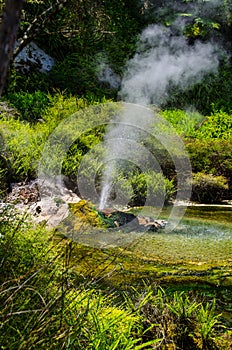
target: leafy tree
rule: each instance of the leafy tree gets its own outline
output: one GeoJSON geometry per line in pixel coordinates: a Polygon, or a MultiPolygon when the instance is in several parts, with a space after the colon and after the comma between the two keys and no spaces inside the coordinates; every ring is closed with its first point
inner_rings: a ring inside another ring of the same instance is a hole
{"type": "Polygon", "coordinates": [[[193,42],[197,37],[203,40],[207,40],[213,36],[214,38],[219,36],[219,32],[224,39],[231,43],[231,30],[232,18],[231,14],[232,4],[231,0],[218,1],[190,0],[181,0],[171,1],[157,0],[159,1],[149,0],[147,8],[147,15],[150,22],[161,23],[168,26],[174,25],[177,31],[181,30],[188,37],[190,42],[193,42]]]}

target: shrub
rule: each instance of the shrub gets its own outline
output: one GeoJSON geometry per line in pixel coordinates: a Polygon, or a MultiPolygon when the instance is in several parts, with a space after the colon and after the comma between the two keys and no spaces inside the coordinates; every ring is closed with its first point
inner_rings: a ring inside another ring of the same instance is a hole
{"type": "Polygon", "coordinates": [[[48,108],[50,101],[50,100],[47,94],[43,92],[39,91],[35,91],[34,93],[24,92],[13,93],[9,93],[6,97],[6,98],[10,103],[13,107],[14,107],[19,111],[21,115],[21,119],[31,122],[34,122],[42,117],[42,116],[47,107],[48,108]]]}
{"type": "MultiPolygon", "coordinates": [[[[152,171],[141,172],[138,170],[130,171],[118,168],[116,168],[114,174],[113,174],[111,191],[109,197],[109,201],[116,199],[116,204],[122,206],[128,205],[131,206],[141,206],[145,205],[162,206],[169,203],[172,200],[175,193],[176,192],[173,180],[167,179],[163,174],[152,171]]],[[[101,189],[100,188],[102,184],[98,183],[99,191],[100,193],[101,189]]]]}
{"type": "Polygon", "coordinates": [[[50,88],[52,91],[51,82],[49,75],[50,74],[39,72],[35,67],[31,69],[29,74],[21,73],[23,72],[17,71],[15,67],[11,66],[10,72],[5,90],[4,96],[7,96],[9,94],[19,93],[19,94],[23,92],[28,93],[34,94],[35,91],[40,91],[45,93],[45,95],[50,88]]]}
{"type": "Polygon", "coordinates": [[[158,206],[169,203],[168,202],[172,199],[175,192],[173,181],[166,178],[161,173],[157,173],[152,171],[141,173],[137,172],[131,176],[131,184],[134,193],[129,205],[136,206],[140,206],[146,204],[146,200],[151,201],[151,205],[158,206]]]}
{"type": "Polygon", "coordinates": [[[8,118],[0,122],[0,131],[4,134],[6,143],[5,156],[11,168],[11,176],[9,180],[14,181],[19,181],[27,179],[35,178],[37,174],[37,167],[41,156],[44,143],[49,132],[48,128],[43,124],[39,124],[31,126],[29,123],[21,122],[12,118],[8,118]]]}
{"type": "Polygon", "coordinates": [[[5,155],[0,154],[0,198],[4,197],[9,189],[10,179],[11,174],[10,173],[10,169],[8,160],[3,156],[5,155]]]}
{"type": "MultiPolygon", "coordinates": [[[[82,98],[78,99],[73,96],[67,96],[61,93],[58,93],[53,96],[49,96],[49,107],[45,108],[45,110],[41,111],[42,120],[32,124],[30,122],[17,119],[13,116],[8,115],[0,119],[0,131],[4,136],[4,140],[5,144],[4,153],[11,169],[11,178],[7,179],[12,182],[15,181],[29,180],[37,176],[37,170],[46,140],[52,132],[59,124],[63,120],[67,119],[76,112],[81,110],[82,122],[78,120],[79,124],[83,127],[89,120],[89,113],[85,116],[83,112],[83,108],[88,106],[88,101],[82,98]]],[[[94,130],[82,136],[82,140],[78,143],[85,147],[85,142],[89,145],[95,138],[94,130]]],[[[75,162],[75,158],[72,164],[66,165],[69,169],[67,172],[71,173],[72,166],[75,162]]],[[[63,130],[59,138],[65,137],[63,130]]],[[[90,101],[94,104],[98,104],[98,101],[90,101]]],[[[94,112],[92,114],[92,119],[96,118],[94,112]]],[[[72,134],[73,130],[65,131],[72,134]]],[[[108,114],[106,110],[104,114],[108,114]]],[[[5,174],[1,174],[2,178],[5,174]]]]}
{"type": "Polygon", "coordinates": [[[192,168],[193,172],[196,173],[201,172],[207,174],[211,174],[215,176],[223,176],[227,179],[229,187],[229,191],[228,195],[231,196],[232,174],[232,153],[231,155],[232,141],[230,140],[224,140],[217,139],[213,140],[188,140],[186,143],[186,147],[189,154],[192,168]]]}
{"type": "Polygon", "coordinates": [[[214,176],[210,174],[198,173],[197,174],[193,174],[193,181],[192,194],[191,199],[198,202],[203,203],[216,203],[220,202],[224,197],[225,199],[225,194],[227,193],[228,187],[227,180],[222,176],[214,176]]]}
{"type": "Polygon", "coordinates": [[[194,106],[198,111],[204,115],[208,115],[216,109],[218,110],[222,109],[226,112],[231,113],[232,105],[231,106],[232,96],[232,78],[231,63],[226,61],[221,63],[219,68],[219,72],[215,73],[211,72],[207,74],[198,82],[193,86],[191,86],[183,91],[180,87],[175,85],[170,87],[169,96],[168,100],[162,108],[178,108],[183,109],[187,106],[194,106]]]}
{"type": "Polygon", "coordinates": [[[203,119],[203,116],[197,112],[185,111],[179,109],[175,109],[173,110],[166,110],[162,112],[162,116],[174,127],[178,134],[179,134],[185,137],[194,137],[196,133],[196,131],[200,124],[203,119]]]}
{"type": "Polygon", "coordinates": [[[196,133],[196,137],[199,139],[222,139],[227,140],[232,138],[232,115],[222,111],[219,111],[206,118],[205,122],[201,126],[196,133]]]}
{"type": "Polygon", "coordinates": [[[102,103],[110,102],[108,99],[108,102],[105,98],[99,99],[95,98],[94,96],[90,94],[85,97],[81,98],[77,98],[76,96],[71,95],[64,92],[57,91],[55,95],[49,95],[50,103],[49,108],[44,110],[43,117],[44,121],[46,122],[51,132],[61,121],[71,116],[81,110],[82,121],[88,122],[89,114],[83,112],[85,108],[89,107],[92,105],[97,105],[102,103]],[[86,117],[86,119],[83,118],[86,117]]]}
{"type": "Polygon", "coordinates": [[[1,234],[0,241],[0,250],[1,272],[0,283],[8,280],[20,278],[21,276],[25,276],[53,259],[54,255],[53,256],[54,251],[51,249],[52,245],[48,232],[41,226],[35,228],[29,218],[29,214],[20,212],[12,204],[3,204],[0,209],[1,218],[0,223],[0,230],[1,234]]]}

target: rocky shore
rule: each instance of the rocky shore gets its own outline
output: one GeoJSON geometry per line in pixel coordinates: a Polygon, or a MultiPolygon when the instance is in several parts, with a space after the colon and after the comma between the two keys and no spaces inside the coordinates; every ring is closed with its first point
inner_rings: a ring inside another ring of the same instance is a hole
{"type": "MultiPolygon", "coordinates": [[[[28,183],[19,183],[11,184],[11,191],[7,196],[5,201],[0,203],[0,208],[2,212],[7,207],[16,212],[24,215],[25,219],[31,220],[37,224],[43,224],[50,228],[58,226],[63,220],[69,216],[70,212],[70,204],[71,206],[81,201],[82,200],[73,192],[63,187],[56,192],[49,184],[43,184],[43,194],[37,180],[33,180],[28,183]]],[[[157,230],[165,228],[167,222],[163,220],[155,220],[151,217],[137,216],[125,210],[106,209],[106,210],[97,211],[97,215],[101,218],[103,224],[110,228],[121,229],[125,226],[127,230],[139,230],[156,232],[157,230]]],[[[87,201],[82,201],[86,205],[87,201]]],[[[78,212],[74,215],[78,216],[78,212]]]]}

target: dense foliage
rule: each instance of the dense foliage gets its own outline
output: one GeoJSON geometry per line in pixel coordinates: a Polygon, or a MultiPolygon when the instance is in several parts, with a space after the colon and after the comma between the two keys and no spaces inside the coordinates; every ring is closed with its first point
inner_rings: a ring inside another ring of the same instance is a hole
{"type": "MultiPolygon", "coordinates": [[[[48,151],[49,157],[45,160],[44,168],[51,172],[60,162],[62,145],[73,131],[68,118],[76,113],[76,130],[78,137],[70,143],[61,165],[61,170],[69,187],[79,195],[76,180],[78,172],[90,179],[94,178],[96,189],[99,195],[102,184],[102,164],[93,156],[86,167],[79,169],[81,163],[95,146],[100,154],[100,145],[105,136],[106,125],[119,97],[120,83],[127,69],[127,61],[136,53],[138,37],[147,25],[160,24],[172,29],[173,35],[182,36],[191,48],[195,42],[219,44],[221,51],[218,71],[201,77],[193,86],[181,87],[169,82],[166,98],[158,112],[156,106],[150,106],[167,121],[167,127],[181,137],[188,153],[192,169],[192,200],[201,203],[216,203],[232,199],[232,71],[231,66],[232,0],[216,1],[181,0],[173,1],[107,0],[103,1],[49,0],[25,0],[19,33],[19,49],[33,40],[55,60],[55,65],[49,73],[42,73],[34,65],[26,75],[11,66],[7,83],[0,105],[0,297],[0,349],[87,349],[92,350],[135,349],[190,349],[195,350],[232,349],[231,319],[223,311],[231,294],[230,287],[226,284],[225,299],[217,283],[217,300],[209,291],[210,283],[206,272],[205,293],[176,291],[172,285],[165,291],[156,284],[149,287],[140,285],[140,290],[128,287],[126,292],[113,286],[108,278],[112,272],[124,268],[122,263],[111,269],[112,252],[104,249],[89,250],[64,237],[55,230],[50,232],[42,225],[33,225],[27,214],[18,213],[16,208],[4,202],[13,182],[25,182],[37,178],[43,152],[48,151]],[[54,131],[58,130],[59,141],[56,152],[50,153],[47,141],[54,131]],[[96,269],[97,279],[79,270],[84,256],[88,259],[87,268],[96,269]],[[91,127],[91,122],[99,116],[94,107],[99,107],[104,124],[91,127]],[[100,270],[99,261],[105,261],[100,270]],[[104,260],[95,259],[102,255],[104,260]]],[[[173,146],[171,152],[160,145],[152,134],[143,138],[143,144],[159,162],[160,171],[142,170],[132,164],[120,162],[115,169],[115,187],[122,197],[129,198],[129,206],[140,206],[145,204],[148,193],[167,204],[175,199],[178,184],[174,160],[181,160],[182,155],[173,146]]],[[[130,281],[131,254],[124,264],[129,268],[123,276],[130,281]]],[[[153,273],[149,266],[156,263],[148,259],[148,275],[153,273]]],[[[132,264],[141,264],[137,255],[132,264]]],[[[1,12],[5,1],[0,1],[1,12]]],[[[175,263],[177,268],[182,265],[180,261],[175,263]]],[[[172,272],[174,266],[165,266],[172,272]]],[[[222,279],[226,281],[228,276],[224,273],[222,279]]],[[[141,267],[140,283],[144,272],[141,267]]],[[[201,271],[196,270],[196,276],[200,276],[201,271]]],[[[124,251],[120,248],[119,257],[124,251]]],[[[231,303],[226,310],[231,310],[231,303]]]]}
{"type": "Polygon", "coordinates": [[[104,96],[116,98],[120,80],[125,73],[126,63],[135,53],[137,40],[142,31],[147,25],[155,23],[171,27],[174,35],[185,37],[190,46],[197,41],[205,43],[212,42],[219,45],[221,52],[220,66],[218,72],[207,74],[203,80],[198,82],[194,86],[184,90],[170,84],[169,99],[165,102],[166,106],[181,108],[192,104],[201,112],[209,114],[212,110],[212,104],[218,109],[231,110],[231,27],[231,0],[223,1],[164,1],[105,1],[101,4],[97,1],[52,1],[25,1],[19,36],[22,47],[33,39],[43,49],[55,59],[55,66],[48,75],[41,73],[37,69],[32,67],[29,75],[25,76],[15,70],[11,70],[6,92],[18,92],[22,90],[31,93],[38,89],[47,92],[58,88],[80,96],[85,95],[104,96]],[[113,73],[117,75],[118,83],[111,85],[106,77],[113,73]]]}
{"type": "MultiPolygon", "coordinates": [[[[59,124],[71,115],[79,110],[82,116],[79,120],[81,130],[82,126],[90,124],[90,119],[94,120],[94,109],[90,109],[86,116],[83,108],[91,104],[97,106],[104,106],[105,100],[95,102],[60,94],[52,95],[36,92],[35,94],[23,93],[13,94],[11,100],[12,105],[16,105],[21,113],[9,116],[6,112],[2,113],[0,128],[2,136],[1,179],[1,191],[5,192],[11,182],[23,181],[36,178],[38,166],[40,162],[44,146],[48,137],[59,124]],[[27,121],[31,114],[31,122],[27,121]]],[[[177,133],[185,139],[185,143],[190,159],[193,173],[203,173],[215,177],[215,186],[219,185],[218,191],[214,198],[210,186],[204,187],[205,195],[192,195],[194,200],[217,202],[223,199],[229,199],[231,195],[232,172],[231,167],[231,115],[222,111],[217,111],[206,118],[197,112],[177,110],[167,110],[162,112],[163,117],[174,127],[177,133]],[[222,176],[224,180],[223,190],[217,181],[217,176],[222,176]],[[211,199],[207,200],[208,195],[211,199]]],[[[176,174],[173,159],[182,155],[175,154],[174,147],[171,156],[166,148],[158,146],[156,138],[149,137],[143,142],[159,161],[160,166],[165,178],[158,180],[157,175],[150,172],[141,173],[137,167],[133,167],[128,163],[119,165],[117,171],[117,179],[116,186],[126,198],[130,198],[130,205],[138,205],[145,203],[148,191],[158,198],[158,192],[163,199],[162,190],[165,194],[165,204],[175,197],[176,174]]],[[[90,159],[89,165],[80,170],[79,166],[83,159],[93,147],[100,145],[103,139],[105,130],[104,125],[99,125],[83,133],[71,144],[62,164],[62,174],[69,178],[72,189],[79,193],[76,187],[76,178],[78,173],[87,178],[96,177],[96,168],[101,166],[98,159],[90,159]]],[[[95,180],[97,189],[100,193],[101,181],[101,171],[95,180]]],[[[105,103],[106,108],[102,108],[102,118],[108,118],[109,107],[105,103]]],[[[73,131],[66,129],[66,135],[73,131]]],[[[200,187],[195,187],[200,191],[204,189],[200,187]]]]}

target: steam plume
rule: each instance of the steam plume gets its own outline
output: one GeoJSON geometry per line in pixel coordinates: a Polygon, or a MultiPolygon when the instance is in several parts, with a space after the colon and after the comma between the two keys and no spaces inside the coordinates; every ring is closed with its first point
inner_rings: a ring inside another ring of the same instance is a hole
{"type": "Polygon", "coordinates": [[[185,88],[192,85],[202,78],[205,73],[217,70],[219,61],[217,52],[218,47],[209,42],[205,44],[198,42],[191,46],[187,42],[185,38],[173,35],[171,29],[163,26],[156,25],[152,25],[145,29],[142,33],[136,54],[128,63],[126,72],[122,81],[120,95],[122,99],[128,102],[137,103],[145,105],[152,103],[159,105],[164,102],[167,97],[167,92],[170,82],[176,84],[180,87],[185,88]]]}

